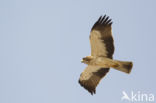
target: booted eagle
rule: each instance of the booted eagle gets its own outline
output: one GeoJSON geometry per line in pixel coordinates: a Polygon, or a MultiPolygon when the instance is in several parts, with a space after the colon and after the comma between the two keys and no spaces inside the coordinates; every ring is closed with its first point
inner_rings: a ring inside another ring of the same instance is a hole
{"type": "Polygon", "coordinates": [[[113,40],[111,28],[112,22],[109,18],[108,16],[104,15],[105,16],[100,16],[100,17],[97,21],[93,26],[90,33],[91,54],[91,56],[87,56],[83,58],[81,62],[86,64],[88,65],[85,70],[81,73],[79,80],[80,85],[90,92],[92,95],[96,93],[96,87],[99,83],[102,78],[109,72],[110,67],[115,69],[129,74],[131,72],[132,66],[132,62],[128,61],[125,61],[113,60],[114,46],[114,42],[113,40]]]}

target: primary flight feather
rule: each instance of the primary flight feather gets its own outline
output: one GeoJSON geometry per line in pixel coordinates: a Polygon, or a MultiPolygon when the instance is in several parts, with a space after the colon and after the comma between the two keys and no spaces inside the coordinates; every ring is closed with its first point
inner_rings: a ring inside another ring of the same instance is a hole
{"type": "Polygon", "coordinates": [[[90,33],[91,54],[91,56],[87,56],[83,58],[81,62],[86,64],[88,65],[85,70],[81,73],[79,81],[80,85],[82,86],[92,94],[96,93],[96,88],[100,81],[109,71],[110,67],[114,68],[115,69],[126,73],[130,73],[132,68],[132,62],[126,61],[113,60],[114,46],[114,40],[113,40],[111,28],[112,22],[109,18],[108,16],[104,15],[105,16],[100,16],[100,17],[97,21],[93,26],[90,33]]]}

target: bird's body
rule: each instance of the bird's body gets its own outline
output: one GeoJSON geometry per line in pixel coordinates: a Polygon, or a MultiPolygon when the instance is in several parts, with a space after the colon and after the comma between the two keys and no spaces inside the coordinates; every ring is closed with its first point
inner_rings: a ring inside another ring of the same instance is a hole
{"type": "Polygon", "coordinates": [[[110,68],[111,67],[118,70],[126,73],[130,73],[131,71],[132,66],[132,62],[127,61],[123,61],[115,60],[105,57],[96,57],[88,56],[84,58],[83,59],[81,62],[86,64],[89,65],[95,66],[99,66],[103,68],[110,68]]]}
{"type": "Polygon", "coordinates": [[[80,85],[84,87],[86,89],[92,94],[96,92],[96,87],[99,83],[102,78],[109,72],[109,68],[111,67],[115,69],[126,73],[130,73],[132,68],[132,62],[126,61],[113,60],[114,46],[114,41],[112,35],[111,27],[112,23],[110,18],[105,16],[101,16],[98,20],[94,25],[91,30],[90,37],[91,51],[91,55],[84,58],[83,58],[81,62],[86,64],[88,65],[85,70],[81,73],[79,81],[80,85]]]}

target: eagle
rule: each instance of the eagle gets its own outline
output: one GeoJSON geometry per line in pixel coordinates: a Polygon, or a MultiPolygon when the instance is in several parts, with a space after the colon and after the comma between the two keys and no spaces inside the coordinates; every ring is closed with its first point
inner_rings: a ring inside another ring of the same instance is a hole
{"type": "Polygon", "coordinates": [[[127,73],[128,75],[131,71],[133,64],[131,61],[125,61],[115,60],[113,59],[114,47],[114,41],[112,35],[112,30],[111,32],[112,26],[112,20],[106,15],[102,16],[101,15],[97,21],[96,21],[91,30],[89,38],[90,38],[91,51],[91,55],[86,57],[82,58],[81,62],[85,64],[87,64],[87,66],[84,71],[80,74],[79,83],[79,84],[91,93],[91,95],[95,94],[96,92],[96,88],[102,78],[109,72],[110,68],[114,68],[114,69],[127,73]]]}

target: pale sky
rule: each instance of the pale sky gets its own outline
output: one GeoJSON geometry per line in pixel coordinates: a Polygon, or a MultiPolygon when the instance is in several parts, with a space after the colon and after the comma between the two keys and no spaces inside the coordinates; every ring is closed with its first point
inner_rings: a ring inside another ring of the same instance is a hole
{"type": "Polygon", "coordinates": [[[139,91],[142,93],[152,93],[156,95],[156,85],[155,81],[156,77],[156,68],[155,66],[156,50],[155,46],[156,42],[156,0],[63,0],[0,0],[0,103],[86,103],[127,103],[127,101],[121,101],[122,91],[129,93],[132,91],[136,92],[139,91]],[[96,94],[93,96],[78,84],[78,80],[81,73],[87,65],[80,63],[82,57],[90,55],[89,33],[91,28],[98,18],[106,13],[113,20],[112,30],[114,39],[115,47],[114,59],[133,61],[134,65],[130,75],[111,69],[105,78],[102,79],[96,90],[96,94]]]}

